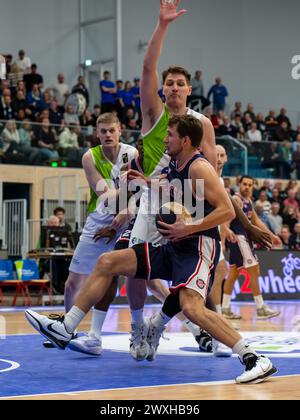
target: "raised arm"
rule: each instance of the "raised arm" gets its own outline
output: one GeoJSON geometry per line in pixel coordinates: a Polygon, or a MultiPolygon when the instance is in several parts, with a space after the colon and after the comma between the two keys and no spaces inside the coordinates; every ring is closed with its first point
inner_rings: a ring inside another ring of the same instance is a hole
{"type": "Polygon", "coordinates": [[[174,0],[173,3],[161,0],[160,5],[160,11],[159,20],[155,30],[149,42],[144,61],[142,78],[141,83],[141,106],[143,117],[142,133],[146,133],[151,129],[158,119],[162,112],[163,106],[162,102],[158,95],[159,86],[158,65],[164,43],[165,38],[168,30],[169,24],[176,20],[187,11],[185,10],[177,11],[180,1],[181,0],[174,0]]]}
{"type": "Polygon", "coordinates": [[[211,122],[208,118],[205,117],[202,121],[203,130],[204,136],[203,134],[203,139],[201,145],[202,150],[204,155],[208,160],[215,170],[217,169],[217,155],[216,144],[215,131],[211,122]]]}
{"type": "Polygon", "coordinates": [[[89,150],[83,157],[82,162],[83,168],[85,172],[86,177],[90,187],[98,196],[101,196],[104,192],[108,190],[108,187],[102,176],[100,174],[96,168],[93,159],[92,154],[89,150]],[[102,180],[103,184],[100,184],[102,180]]]}

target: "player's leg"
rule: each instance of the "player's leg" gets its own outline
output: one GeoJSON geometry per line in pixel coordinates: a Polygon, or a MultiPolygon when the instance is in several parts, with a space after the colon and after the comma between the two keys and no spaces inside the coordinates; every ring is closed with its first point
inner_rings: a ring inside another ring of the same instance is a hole
{"type": "Polygon", "coordinates": [[[223,284],[229,273],[229,272],[226,261],[224,258],[218,263],[218,265],[216,269],[215,277],[214,281],[210,295],[210,297],[214,303],[215,304],[217,313],[222,314],[222,300],[223,288],[223,284]]]}
{"type": "Polygon", "coordinates": [[[242,319],[242,317],[232,312],[231,307],[231,302],[234,285],[238,278],[240,269],[235,266],[237,265],[234,265],[230,267],[228,276],[225,282],[224,286],[224,290],[222,306],[222,313],[225,318],[233,320],[238,320],[242,319]]]}
{"type": "Polygon", "coordinates": [[[65,306],[65,311],[67,312],[71,309],[74,304],[77,295],[82,286],[86,280],[88,276],[88,275],[84,274],[80,274],[70,271],[68,278],[65,284],[64,302],[65,306]]]}
{"type": "Polygon", "coordinates": [[[121,274],[133,277],[137,270],[137,259],[136,254],[132,249],[121,251],[115,251],[107,254],[103,254],[98,260],[96,265],[92,273],[88,278],[79,293],[74,306],[71,309],[64,317],[60,317],[56,320],[52,317],[48,318],[40,315],[32,311],[25,312],[27,318],[31,325],[58,347],[64,349],[69,343],[75,330],[91,308],[105,296],[112,282],[112,276],[122,275],[121,274]]]}
{"type": "Polygon", "coordinates": [[[210,333],[216,339],[232,349],[234,353],[238,354],[242,362],[245,366],[245,372],[236,379],[237,383],[258,383],[263,381],[278,371],[272,364],[270,360],[262,356],[259,356],[231,326],[222,316],[207,309],[203,297],[195,291],[187,288],[182,288],[180,291],[180,304],[183,312],[187,317],[210,333]]]}

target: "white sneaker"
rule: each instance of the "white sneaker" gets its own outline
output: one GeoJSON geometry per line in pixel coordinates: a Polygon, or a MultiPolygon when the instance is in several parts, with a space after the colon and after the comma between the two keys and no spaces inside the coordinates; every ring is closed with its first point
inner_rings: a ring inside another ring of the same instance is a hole
{"type": "Polygon", "coordinates": [[[222,343],[218,342],[217,340],[213,340],[213,352],[215,357],[232,357],[233,353],[232,349],[231,349],[222,343]]]}
{"type": "Polygon", "coordinates": [[[45,316],[39,314],[31,310],[25,310],[25,316],[29,323],[42,335],[54,345],[58,348],[64,350],[68,345],[73,335],[68,332],[65,327],[64,322],[64,317],[57,315],[50,315],[49,318],[45,316]]]}
{"type": "Polygon", "coordinates": [[[165,329],[165,327],[156,327],[152,322],[152,318],[150,318],[149,323],[149,329],[147,339],[147,341],[149,345],[149,353],[146,360],[152,362],[156,357],[160,339],[162,336],[163,332],[165,329]]]}
{"type": "Polygon", "coordinates": [[[101,338],[96,337],[96,335],[92,333],[87,334],[89,335],[85,335],[71,340],[69,344],[68,348],[73,351],[90,355],[96,356],[100,356],[102,352],[102,342],[101,338]]]}
{"type": "Polygon", "coordinates": [[[133,323],[132,328],[130,340],[130,353],[133,358],[137,361],[142,361],[148,356],[149,352],[149,345],[147,342],[147,338],[149,327],[149,321],[145,319],[145,323],[138,327],[133,323]]]}
{"type": "Polygon", "coordinates": [[[264,381],[277,372],[277,368],[273,366],[272,362],[264,356],[256,356],[253,354],[249,354],[244,356],[243,360],[243,364],[244,364],[246,368],[243,374],[236,378],[236,383],[241,384],[248,384],[250,383],[257,384],[264,381]]]}

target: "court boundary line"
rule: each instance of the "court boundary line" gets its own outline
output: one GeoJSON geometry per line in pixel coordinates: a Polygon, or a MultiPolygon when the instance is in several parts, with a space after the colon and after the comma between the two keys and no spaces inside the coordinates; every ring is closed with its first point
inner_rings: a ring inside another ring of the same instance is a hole
{"type": "MultiPolygon", "coordinates": [[[[205,382],[189,383],[179,384],[157,385],[139,387],[135,387],[115,388],[110,389],[90,390],[66,392],[54,393],[37,394],[0,397],[0,401],[8,399],[38,397],[49,396],[53,395],[54,396],[61,396],[65,395],[76,396],[80,394],[93,393],[99,393],[121,391],[136,390],[140,390],[145,389],[143,390],[158,388],[176,387],[189,386],[212,386],[231,385],[235,385],[241,387],[246,387],[247,385],[238,384],[233,380],[226,381],[219,381],[205,382]]],[[[292,375],[276,376],[272,378],[273,381],[279,379],[298,377],[300,378],[300,374],[296,375],[292,375]]]]}

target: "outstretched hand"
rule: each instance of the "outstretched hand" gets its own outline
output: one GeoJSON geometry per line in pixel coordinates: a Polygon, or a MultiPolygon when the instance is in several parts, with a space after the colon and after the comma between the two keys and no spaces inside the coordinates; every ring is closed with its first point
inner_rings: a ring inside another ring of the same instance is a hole
{"type": "Polygon", "coordinates": [[[160,3],[160,20],[162,23],[166,23],[168,24],[176,20],[181,16],[187,12],[186,8],[179,11],[177,11],[177,9],[180,3],[180,0],[161,0],[160,3]]]}
{"type": "Polygon", "coordinates": [[[258,244],[267,249],[271,249],[273,244],[272,243],[272,235],[265,231],[254,225],[251,225],[247,231],[247,234],[250,240],[255,243],[258,244]]]}

